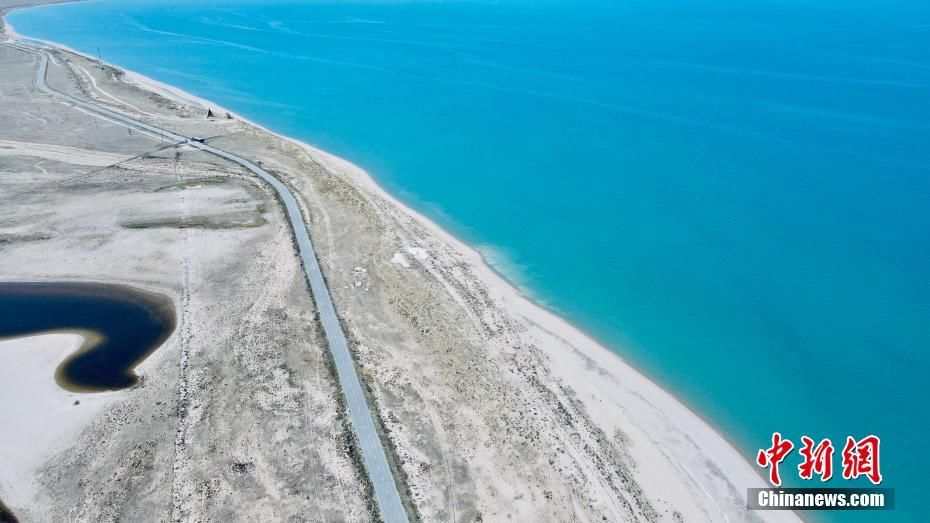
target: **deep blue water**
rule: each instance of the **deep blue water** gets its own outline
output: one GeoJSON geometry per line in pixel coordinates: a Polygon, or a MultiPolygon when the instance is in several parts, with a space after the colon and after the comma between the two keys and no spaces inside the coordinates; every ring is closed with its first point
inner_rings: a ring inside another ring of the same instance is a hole
{"type": "MultiPolygon", "coordinates": [[[[802,433],[842,443],[846,435],[882,437],[884,485],[898,488],[896,520],[916,520],[930,458],[922,451],[928,415],[930,355],[930,2],[910,0],[835,2],[799,1],[463,2],[122,2],[108,0],[15,12],[10,19],[20,33],[58,41],[219,102],[275,130],[307,141],[359,163],[389,190],[483,251],[493,265],[542,303],[558,311],[663,384],[723,431],[750,459],[776,429],[796,441],[802,433]]],[[[857,518],[835,514],[830,520],[887,520],[888,513],[857,518]]]]}
{"type": "Polygon", "coordinates": [[[70,331],[79,330],[93,332],[99,337],[96,342],[71,355],[58,366],[55,377],[60,386],[73,392],[89,392],[124,389],[138,384],[140,380],[134,370],[172,334],[176,325],[176,317],[172,301],[165,296],[122,285],[87,282],[0,282],[0,338],[26,336],[61,330],[70,331]]]}

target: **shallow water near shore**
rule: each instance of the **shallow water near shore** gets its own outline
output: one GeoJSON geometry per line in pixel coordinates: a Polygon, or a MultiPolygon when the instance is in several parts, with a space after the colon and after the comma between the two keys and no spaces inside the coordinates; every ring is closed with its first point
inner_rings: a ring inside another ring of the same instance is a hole
{"type": "Polygon", "coordinates": [[[929,401],[930,291],[930,8],[923,2],[847,3],[840,7],[809,3],[666,2],[578,5],[403,2],[376,3],[120,2],[105,0],[15,12],[9,20],[24,35],[54,40],[223,104],[277,131],[312,143],[363,166],[387,189],[482,251],[494,266],[536,299],[561,313],[663,384],[726,434],[749,459],[777,430],[796,441],[802,436],[842,438],[876,433],[882,438],[884,485],[899,489],[895,513],[823,516],[832,520],[917,520],[924,468],[930,465],[910,421],[929,401]]]}
{"type": "Polygon", "coordinates": [[[61,387],[73,392],[89,392],[124,389],[138,384],[139,380],[133,369],[143,361],[169,337],[175,328],[175,312],[170,298],[121,285],[69,282],[0,282],[0,339],[58,331],[78,331],[85,334],[84,346],[58,366],[55,378],[61,387]]]}

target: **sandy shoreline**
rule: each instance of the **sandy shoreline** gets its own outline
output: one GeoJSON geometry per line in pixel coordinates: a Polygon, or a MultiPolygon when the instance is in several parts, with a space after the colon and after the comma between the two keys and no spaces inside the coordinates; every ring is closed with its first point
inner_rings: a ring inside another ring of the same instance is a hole
{"type": "MultiPolygon", "coordinates": [[[[440,244],[448,246],[478,279],[481,287],[486,288],[492,302],[525,325],[527,335],[543,353],[550,372],[575,394],[592,420],[608,435],[620,433],[634,441],[629,450],[637,464],[635,473],[647,495],[655,496],[658,492],[687,506],[682,511],[686,518],[705,519],[749,520],[757,516],[769,520],[792,520],[794,515],[783,513],[749,514],[743,510],[746,487],[765,486],[759,471],[742,457],[715,429],[662,388],[611,351],[554,313],[534,303],[488,264],[479,252],[453,236],[415,210],[405,205],[388,193],[364,170],[350,162],[295,139],[281,135],[240,117],[233,111],[147,77],[126,70],[126,80],[139,87],[172,99],[181,104],[212,108],[219,115],[226,111],[255,128],[287,141],[305,152],[323,167],[387,203],[393,209],[415,222],[440,244]],[[678,478],[668,478],[669,465],[679,471],[678,478]]],[[[428,258],[421,261],[426,270],[440,275],[441,270],[431,264],[444,256],[433,244],[415,246],[426,250],[428,258]]],[[[5,29],[11,37],[18,37],[8,23],[5,29]]],[[[80,54],[61,45],[49,42],[53,46],[80,54]]]]}
{"type": "MultiPolygon", "coordinates": [[[[273,131],[222,106],[140,74],[127,71],[127,78],[141,87],[172,98],[181,103],[195,103],[204,109],[211,107],[218,114],[228,112],[236,118],[264,131],[289,141],[305,150],[315,159],[334,172],[352,177],[358,182],[399,208],[425,226],[436,236],[451,245],[471,263],[483,280],[511,310],[534,324],[584,351],[584,355],[615,372],[620,379],[636,382],[633,388],[641,389],[660,410],[677,419],[689,434],[707,453],[713,461],[722,465],[724,473],[735,483],[756,487],[765,485],[758,470],[739,454],[720,432],[683,404],[673,395],[628,363],[617,353],[600,344],[578,328],[546,308],[534,302],[488,263],[481,253],[457,238],[424,215],[403,203],[385,190],[367,171],[349,161],[300,140],[273,131]]],[[[585,388],[585,376],[568,374],[568,384],[574,388],[585,388]]],[[[696,473],[683,463],[682,465],[693,478],[696,473]]],[[[117,68],[124,69],[116,65],[107,64],[117,68]]]]}

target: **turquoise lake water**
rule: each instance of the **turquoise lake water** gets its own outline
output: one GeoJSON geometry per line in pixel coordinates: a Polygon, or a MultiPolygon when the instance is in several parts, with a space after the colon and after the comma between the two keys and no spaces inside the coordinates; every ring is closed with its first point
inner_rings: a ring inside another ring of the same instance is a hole
{"type": "MultiPolygon", "coordinates": [[[[913,1],[865,2],[788,1],[476,2],[122,2],[106,0],[15,12],[9,19],[21,34],[57,41],[218,102],[274,130],[312,143],[365,167],[384,187],[482,251],[494,266],[534,298],[563,315],[647,373],[719,428],[750,460],[776,430],[798,442],[800,436],[831,437],[840,449],[846,436],[881,436],[883,485],[896,488],[898,509],[893,513],[817,515],[830,521],[917,521],[930,460],[923,450],[930,393],[930,3],[913,1]]],[[[795,477],[796,455],[784,464],[782,476],[795,477]]],[[[850,486],[836,476],[828,486],[850,486]]]]}

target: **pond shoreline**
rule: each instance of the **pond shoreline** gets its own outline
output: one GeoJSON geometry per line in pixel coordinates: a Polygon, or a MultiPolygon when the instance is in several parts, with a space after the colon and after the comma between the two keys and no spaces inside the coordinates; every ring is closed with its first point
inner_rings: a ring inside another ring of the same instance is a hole
{"type": "Polygon", "coordinates": [[[123,389],[138,384],[140,379],[132,371],[166,341],[177,325],[172,300],[165,296],[125,285],[84,282],[1,282],[0,287],[0,311],[11,320],[0,325],[0,339],[58,332],[80,333],[84,340],[80,347],[59,365],[55,374],[56,381],[63,389],[73,392],[94,392],[123,389]]]}

